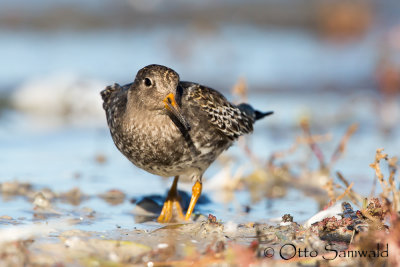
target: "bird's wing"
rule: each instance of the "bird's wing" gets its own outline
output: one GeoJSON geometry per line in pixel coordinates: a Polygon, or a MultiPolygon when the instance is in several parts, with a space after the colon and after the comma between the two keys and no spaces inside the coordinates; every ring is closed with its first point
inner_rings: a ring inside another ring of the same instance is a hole
{"type": "Polygon", "coordinates": [[[245,113],[243,110],[229,102],[222,94],[215,90],[198,84],[187,82],[181,82],[181,85],[186,92],[188,101],[195,105],[208,116],[209,123],[230,139],[235,139],[242,135],[253,131],[254,118],[245,113]]]}
{"type": "Polygon", "coordinates": [[[129,89],[132,83],[128,84],[122,86],[117,83],[112,84],[114,85],[110,85],[100,92],[100,94],[103,100],[103,107],[106,111],[107,107],[111,104],[111,100],[114,98],[111,96],[115,96],[115,94],[117,94],[125,90],[129,89]]]}

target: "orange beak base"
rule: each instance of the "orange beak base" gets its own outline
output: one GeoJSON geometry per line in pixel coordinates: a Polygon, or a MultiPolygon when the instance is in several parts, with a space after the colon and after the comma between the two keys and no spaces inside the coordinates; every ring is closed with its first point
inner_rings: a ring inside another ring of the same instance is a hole
{"type": "Polygon", "coordinates": [[[171,112],[180,122],[183,126],[184,126],[185,130],[190,130],[190,125],[188,122],[184,117],[179,106],[177,105],[174,94],[172,92],[165,97],[163,101],[165,105],[165,108],[171,112]]]}

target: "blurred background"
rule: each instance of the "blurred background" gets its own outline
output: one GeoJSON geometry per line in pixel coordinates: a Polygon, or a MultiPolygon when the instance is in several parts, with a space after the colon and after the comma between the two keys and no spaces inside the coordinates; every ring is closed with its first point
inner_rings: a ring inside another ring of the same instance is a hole
{"type": "MultiPolygon", "coordinates": [[[[109,135],[99,93],[107,84],[132,82],[138,70],[149,64],[161,64],[171,67],[179,73],[182,80],[194,81],[218,89],[234,102],[247,100],[260,110],[275,110],[274,115],[257,124],[254,134],[246,140],[246,147],[263,163],[272,153],[289,149],[297,136],[303,135],[299,121],[308,120],[312,134],[328,135],[327,141],[320,144],[322,151],[330,156],[350,124],[358,123],[358,129],[352,137],[342,158],[337,161],[332,171],[339,170],[362,192],[370,192],[374,173],[368,166],[374,159],[376,149],[382,147],[392,156],[399,155],[400,111],[400,2],[396,0],[374,1],[342,0],[194,1],[172,0],[59,0],[0,0],[0,182],[24,181],[36,188],[49,188],[56,192],[77,187],[89,197],[115,188],[124,191],[128,198],[134,199],[153,194],[163,195],[172,181],[158,178],[137,169],[116,150],[109,135]]],[[[217,198],[203,208],[203,212],[214,212],[223,218],[253,204],[255,211],[248,215],[255,220],[279,216],[290,212],[303,219],[318,210],[319,204],[295,190],[273,205],[268,197],[254,204],[248,193],[238,193],[233,204],[225,204],[217,198]],[[304,212],[296,203],[307,203],[310,211],[304,212]]],[[[205,176],[211,181],[220,177],[220,170],[231,164],[245,166],[243,173],[250,175],[256,165],[238,144],[224,156],[231,160],[222,160],[212,166],[205,176]]],[[[125,200],[116,210],[96,199],[89,198],[83,205],[112,214],[130,226],[132,204],[125,200]]],[[[30,220],[31,203],[22,198],[3,199],[0,205],[2,213],[30,220]]],[[[310,170],[318,166],[318,159],[306,146],[289,161],[292,173],[300,175],[304,161],[310,170]]],[[[220,187],[214,184],[209,187],[218,193],[220,187]]],[[[62,208],[71,211],[71,206],[60,204],[62,208]]]]}

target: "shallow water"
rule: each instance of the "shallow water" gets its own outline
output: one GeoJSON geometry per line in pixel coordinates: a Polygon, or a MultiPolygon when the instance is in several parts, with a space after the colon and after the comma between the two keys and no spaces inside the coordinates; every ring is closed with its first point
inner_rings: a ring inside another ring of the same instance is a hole
{"type": "MultiPolygon", "coordinates": [[[[379,34],[372,30],[362,37],[351,42],[336,43],[325,40],[310,31],[222,23],[209,30],[202,30],[192,25],[173,25],[153,27],[139,27],[131,30],[53,31],[15,31],[0,29],[0,50],[2,61],[0,76],[0,90],[17,109],[4,109],[0,115],[0,183],[14,180],[31,183],[36,191],[47,187],[58,194],[77,187],[88,197],[76,206],[56,200],[55,207],[62,217],[82,220],[77,228],[104,231],[119,227],[123,228],[144,227],[135,221],[133,213],[136,205],[129,202],[153,195],[164,196],[172,181],[159,178],[135,167],[117,151],[109,135],[99,95],[102,85],[117,81],[122,84],[130,82],[138,69],[150,63],[164,64],[177,70],[183,80],[191,80],[217,87],[231,99],[235,98],[227,92],[239,77],[245,77],[249,87],[249,102],[260,110],[274,110],[275,114],[256,124],[255,133],[246,139],[250,149],[263,166],[273,152],[287,150],[292,146],[296,137],[303,135],[298,123],[304,117],[309,118],[312,134],[331,134],[331,141],[319,144],[328,162],[345,131],[353,123],[359,123],[359,129],[349,142],[345,153],[331,169],[331,175],[340,170],[350,182],[355,182],[353,189],[361,194],[369,194],[373,183],[374,173],[368,166],[373,161],[376,149],[382,147],[392,156],[397,155],[400,147],[398,113],[392,112],[390,116],[382,117],[378,103],[382,101],[372,87],[355,89],[351,84],[371,84],[380,51],[376,48],[380,42],[379,34]],[[122,204],[113,206],[97,196],[112,189],[119,189],[127,195],[122,204]],[[343,94],[319,90],[325,88],[339,88],[343,94]],[[382,125],[389,125],[392,134],[383,134],[382,125]],[[89,209],[95,212],[94,219],[86,218],[89,209]],[[90,81],[82,86],[82,77],[90,81]],[[281,92],[276,88],[291,88],[281,92]],[[104,158],[106,162],[99,162],[98,157],[104,158]]],[[[224,203],[221,184],[226,183],[222,170],[231,165],[232,175],[243,168],[245,177],[259,167],[245,153],[241,145],[236,144],[224,155],[231,158],[230,165],[221,161],[214,163],[205,174],[204,194],[212,201],[197,206],[199,212],[205,214],[211,213],[225,221],[266,221],[290,213],[300,223],[318,211],[319,207],[315,200],[292,187],[283,198],[267,199],[252,204],[250,192],[243,190],[235,191],[233,200],[224,203]],[[243,213],[247,206],[251,206],[250,213],[243,213]]],[[[0,201],[0,215],[8,215],[25,224],[31,224],[35,219],[33,205],[23,196],[0,201]]],[[[309,170],[318,170],[318,161],[307,146],[301,146],[295,153],[276,163],[288,163],[294,176],[299,176],[305,164],[309,170]]],[[[178,186],[190,193],[191,183],[178,186]]],[[[399,106],[398,98],[392,104],[399,106]]]]}
{"type": "MultiPolygon", "coordinates": [[[[15,111],[7,111],[2,113],[0,132],[0,156],[1,182],[16,180],[31,183],[36,190],[46,187],[57,193],[65,192],[77,186],[88,198],[76,206],[56,201],[54,207],[61,215],[48,218],[70,218],[80,221],[75,227],[86,230],[107,231],[117,228],[149,227],[155,223],[143,224],[136,223],[133,213],[135,206],[130,200],[152,195],[164,196],[172,181],[163,179],[138,169],[122,156],[113,144],[104,120],[97,121],[96,126],[76,123],[68,124],[49,124],[45,117],[40,118],[15,111]],[[112,189],[119,189],[127,195],[121,205],[111,205],[96,195],[112,189]],[[94,211],[94,218],[89,218],[87,210],[94,211]],[[100,156],[105,158],[105,163],[95,159],[100,156]]],[[[286,150],[292,145],[294,138],[302,133],[297,125],[302,114],[310,116],[313,134],[332,134],[332,141],[320,144],[326,159],[330,157],[348,126],[355,122],[361,123],[359,129],[350,140],[345,153],[332,170],[332,175],[339,169],[350,182],[355,182],[353,189],[361,194],[368,194],[372,186],[374,175],[368,164],[373,162],[376,149],[382,147],[392,156],[399,152],[400,145],[398,137],[399,126],[395,125],[391,135],[383,135],[379,127],[379,120],[375,115],[371,117],[371,112],[374,108],[374,94],[352,102],[358,97],[355,93],[352,98],[330,93],[325,94],[291,95],[271,93],[271,94],[252,94],[249,101],[259,108],[265,107],[275,111],[274,115],[256,124],[254,135],[248,136],[248,143],[252,152],[262,161],[266,161],[272,152],[286,150]],[[341,107],[351,105],[348,110],[341,107]]],[[[219,219],[238,223],[252,221],[266,221],[280,217],[288,212],[299,222],[304,221],[318,211],[318,204],[312,199],[293,187],[283,198],[271,199],[265,198],[257,203],[251,203],[250,191],[244,190],[235,191],[233,200],[225,203],[220,199],[224,192],[215,183],[219,172],[227,165],[217,162],[212,165],[205,175],[204,194],[212,201],[206,204],[198,205],[197,211],[206,215],[211,212],[219,219]],[[244,212],[246,205],[251,207],[249,214],[244,212]]],[[[9,215],[20,223],[29,224],[35,220],[33,205],[23,197],[19,196],[11,199],[0,201],[0,215],[9,215]]],[[[256,168],[238,144],[225,152],[232,157],[233,175],[238,168],[246,168],[245,174],[249,174],[256,168]]],[[[300,168],[294,167],[296,162],[306,162],[310,169],[317,169],[318,163],[307,146],[303,146],[293,155],[282,161],[293,165],[292,171],[300,173],[300,168]]],[[[182,183],[178,187],[190,192],[191,184],[182,183]]]]}

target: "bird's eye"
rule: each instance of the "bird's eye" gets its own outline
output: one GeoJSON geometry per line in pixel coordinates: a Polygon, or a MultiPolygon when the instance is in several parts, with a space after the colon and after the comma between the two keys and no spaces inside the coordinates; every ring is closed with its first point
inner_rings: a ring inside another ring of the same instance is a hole
{"type": "Polygon", "coordinates": [[[148,87],[150,87],[152,85],[152,81],[148,78],[145,78],[144,80],[144,84],[148,87]]]}

